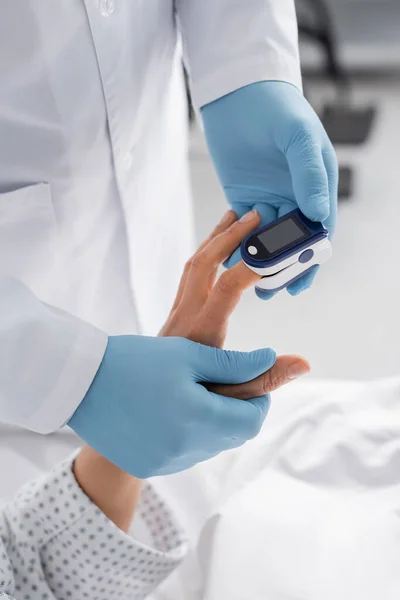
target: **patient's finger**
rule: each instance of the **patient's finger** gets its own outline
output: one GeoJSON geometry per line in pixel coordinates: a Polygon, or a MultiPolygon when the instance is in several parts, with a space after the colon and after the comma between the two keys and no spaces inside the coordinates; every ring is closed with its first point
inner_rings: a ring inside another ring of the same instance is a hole
{"type": "Polygon", "coordinates": [[[227,257],[231,255],[234,249],[238,247],[243,239],[260,224],[260,217],[256,211],[250,211],[241,220],[236,222],[209,242],[203,249],[194,256],[191,263],[191,267],[187,276],[185,290],[181,302],[189,313],[196,315],[204,303],[209,294],[216,275],[217,269],[227,257]]]}
{"type": "Polygon", "coordinates": [[[200,252],[214,239],[219,235],[225,231],[235,223],[238,219],[236,212],[232,210],[228,210],[224,215],[221,220],[216,226],[211,233],[201,244],[195,253],[196,255],[200,252]]]}
{"type": "Polygon", "coordinates": [[[229,210],[224,215],[221,220],[210,234],[202,243],[196,251],[192,258],[186,263],[180,282],[175,300],[171,311],[175,311],[182,299],[191,267],[195,256],[199,253],[216,237],[232,225],[238,218],[236,214],[233,210],[229,210]]]}
{"type": "Polygon", "coordinates": [[[279,356],[276,361],[275,365],[268,371],[255,379],[246,383],[235,385],[207,384],[207,389],[220,395],[243,400],[250,400],[268,394],[298,378],[310,372],[310,366],[308,362],[302,358],[297,356],[279,356]]]}
{"type": "Polygon", "coordinates": [[[255,229],[260,224],[260,217],[257,211],[252,210],[244,215],[240,220],[236,220],[233,224],[208,242],[197,255],[202,265],[204,263],[209,267],[219,267],[226,258],[227,253],[231,253],[239,246],[243,239],[255,229]]]}
{"type": "Polygon", "coordinates": [[[222,274],[211,291],[192,327],[190,338],[205,345],[216,346],[222,346],[225,338],[229,318],[239,301],[244,290],[253,285],[260,279],[260,276],[252,271],[241,262],[222,274]]]}

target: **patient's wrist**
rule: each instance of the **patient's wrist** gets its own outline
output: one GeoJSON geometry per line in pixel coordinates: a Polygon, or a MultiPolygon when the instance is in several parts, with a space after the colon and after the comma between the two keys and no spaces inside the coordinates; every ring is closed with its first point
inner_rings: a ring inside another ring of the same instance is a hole
{"type": "Polygon", "coordinates": [[[122,470],[88,446],[84,446],[74,461],[73,471],[78,484],[94,504],[112,521],[122,530],[126,532],[129,530],[141,492],[141,481],[122,470]]]}

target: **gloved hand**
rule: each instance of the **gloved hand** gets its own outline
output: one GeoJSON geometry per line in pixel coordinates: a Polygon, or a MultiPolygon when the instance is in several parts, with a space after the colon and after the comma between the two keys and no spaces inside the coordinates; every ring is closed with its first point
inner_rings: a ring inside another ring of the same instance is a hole
{"type": "Polygon", "coordinates": [[[139,478],[144,478],[181,471],[224,450],[239,446],[259,432],[269,407],[269,396],[246,401],[232,399],[208,391],[202,383],[211,382],[225,384],[243,383],[257,377],[272,367],[276,358],[275,353],[268,348],[249,353],[231,352],[202,345],[183,338],[173,337],[115,336],[110,338],[103,361],[87,394],[68,423],[72,429],[92,447],[122,469],[139,478]]]}
{"type": "MultiPolygon", "coordinates": [[[[246,86],[205,106],[201,110],[208,146],[220,180],[230,204],[240,217],[253,208],[260,214],[263,225],[298,207],[311,220],[323,221],[331,234],[335,225],[337,202],[338,170],[335,152],[317,115],[298,89],[287,82],[265,81],[246,86]]],[[[288,287],[289,294],[295,295],[310,286],[315,275],[314,270],[288,287]]],[[[226,264],[230,267],[241,258],[238,249],[226,264]]],[[[261,297],[266,299],[274,295],[269,292],[256,292],[261,297]]]]}

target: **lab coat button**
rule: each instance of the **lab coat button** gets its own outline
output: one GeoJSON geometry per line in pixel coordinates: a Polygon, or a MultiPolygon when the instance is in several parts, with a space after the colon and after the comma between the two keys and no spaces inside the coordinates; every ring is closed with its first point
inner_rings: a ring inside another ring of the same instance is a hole
{"type": "Polygon", "coordinates": [[[114,11],[115,7],[115,5],[114,0],[100,0],[100,7],[101,13],[103,17],[108,17],[112,15],[114,11]]]}

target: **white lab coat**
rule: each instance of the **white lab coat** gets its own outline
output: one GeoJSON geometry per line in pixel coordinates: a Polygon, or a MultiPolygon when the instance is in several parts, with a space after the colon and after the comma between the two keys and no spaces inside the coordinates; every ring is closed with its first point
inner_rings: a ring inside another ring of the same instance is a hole
{"type": "Polygon", "coordinates": [[[191,78],[192,90],[197,108],[244,85],[264,79],[281,79],[300,86],[296,22],[293,0],[176,0],[13,0],[1,8],[0,35],[0,420],[45,433],[54,431],[68,419],[83,398],[100,364],[109,333],[155,333],[168,312],[181,272],[193,242],[186,153],[186,125],[180,50],[181,45],[191,78]]]}

